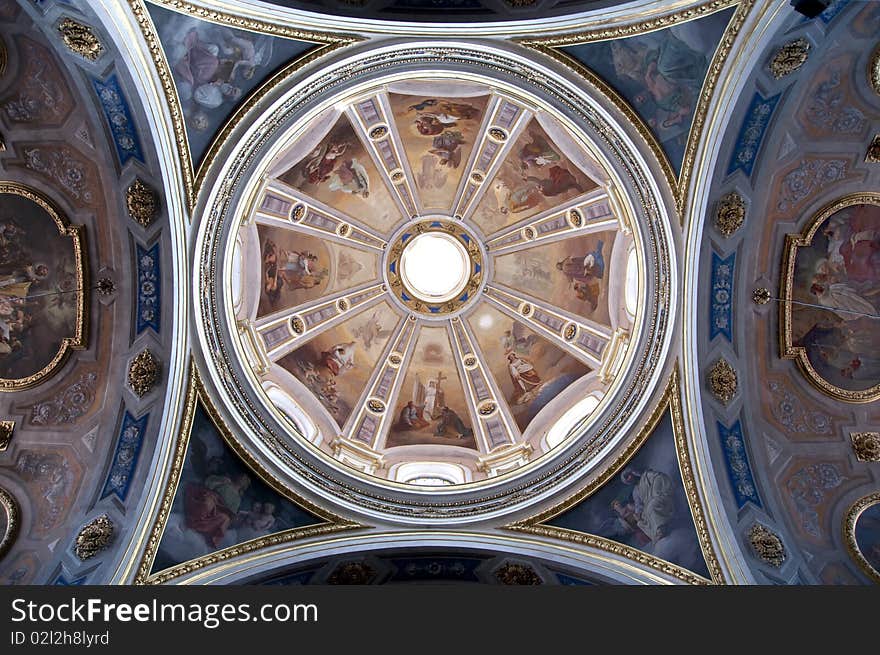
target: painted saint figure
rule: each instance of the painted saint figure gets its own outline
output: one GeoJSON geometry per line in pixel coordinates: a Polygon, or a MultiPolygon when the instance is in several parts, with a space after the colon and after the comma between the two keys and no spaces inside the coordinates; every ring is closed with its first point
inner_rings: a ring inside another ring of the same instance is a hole
{"type": "Polygon", "coordinates": [[[507,355],[509,374],[515,390],[515,402],[519,402],[527,393],[532,391],[541,385],[541,379],[531,362],[511,351],[507,355]]]}
{"type": "Polygon", "coordinates": [[[466,426],[456,412],[447,406],[443,406],[440,415],[440,420],[435,429],[435,436],[445,436],[448,428],[451,427],[459,439],[469,438],[473,436],[473,431],[470,427],[466,426]]]}
{"type": "Polygon", "coordinates": [[[401,430],[408,431],[421,429],[430,425],[430,423],[422,417],[422,413],[418,407],[410,400],[401,410],[398,422],[396,427],[401,430]]]}

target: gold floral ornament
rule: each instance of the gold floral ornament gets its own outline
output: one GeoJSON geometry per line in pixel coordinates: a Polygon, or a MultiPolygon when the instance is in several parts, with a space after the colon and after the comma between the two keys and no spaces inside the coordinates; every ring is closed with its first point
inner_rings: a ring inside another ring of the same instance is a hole
{"type": "Polygon", "coordinates": [[[738,383],[736,371],[727,361],[721,358],[712,367],[709,372],[709,388],[713,395],[722,403],[726,405],[733,397],[737,390],[738,383]]]}
{"type": "Polygon", "coordinates": [[[749,535],[749,542],[756,556],[763,561],[775,567],[781,566],[786,558],[786,553],[784,545],[780,537],[765,526],[755,523],[750,530],[749,535]]]}
{"type": "Polygon", "coordinates": [[[807,60],[810,48],[809,42],[803,38],[798,38],[782,46],[774,55],[770,62],[769,67],[771,73],[777,80],[799,69],[807,60]]]}
{"type": "Polygon", "coordinates": [[[0,452],[6,451],[11,442],[13,435],[15,424],[15,422],[11,420],[0,421],[0,452]]]}
{"type": "Polygon", "coordinates": [[[719,202],[715,217],[715,226],[719,233],[726,237],[732,236],[744,223],[746,208],[743,198],[735,190],[723,196],[719,202]]]}
{"type": "Polygon", "coordinates": [[[880,462],[880,433],[876,432],[854,432],[850,434],[853,449],[858,460],[865,462],[880,462]]]}
{"type": "Polygon", "coordinates": [[[136,178],[126,191],[126,206],[129,216],[144,228],[148,227],[155,219],[158,211],[158,199],[156,194],[148,185],[138,178],[136,178]]]}
{"type": "Polygon", "coordinates": [[[874,136],[866,151],[865,162],[868,163],[880,163],[880,134],[874,136]]]}
{"type": "Polygon", "coordinates": [[[506,563],[495,572],[495,577],[501,585],[541,585],[543,582],[536,572],[530,567],[524,564],[506,563]]]}
{"type": "Polygon", "coordinates": [[[327,583],[333,585],[364,585],[370,583],[376,573],[372,566],[364,562],[347,562],[339,565],[331,574],[327,579],[327,583]]]}
{"type": "Polygon", "coordinates": [[[90,27],[77,22],[70,18],[66,18],[58,25],[58,30],[66,46],[73,52],[90,61],[96,61],[104,51],[103,45],[90,27]]]}
{"type": "Polygon", "coordinates": [[[128,373],[128,383],[134,393],[140,398],[154,388],[159,379],[160,371],[160,365],[158,361],[149,349],[145,349],[134,358],[130,365],[128,373]]]}
{"type": "Polygon", "coordinates": [[[75,553],[79,559],[84,560],[90,559],[103,550],[111,543],[114,533],[114,525],[107,514],[102,514],[91,521],[83,527],[77,536],[74,549],[75,553]]]}
{"type": "Polygon", "coordinates": [[[768,303],[772,298],[770,291],[764,287],[759,287],[753,290],[753,300],[756,304],[763,305],[768,303]]]}

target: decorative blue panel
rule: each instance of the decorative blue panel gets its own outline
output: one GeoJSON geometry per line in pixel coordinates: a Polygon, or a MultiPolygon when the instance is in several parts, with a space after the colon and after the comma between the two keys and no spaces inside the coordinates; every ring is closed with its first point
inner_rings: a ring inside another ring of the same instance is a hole
{"type": "Polygon", "coordinates": [[[107,119],[115,145],[120,164],[124,165],[133,157],[144,164],[144,158],[128,104],[119,85],[116,75],[109,76],[105,83],[93,78],[94,87],[107,119]]]}
{"type": "Polygon", "coordinates": [[[760,93],[756,92],[747,110],[745,118],[740,129],[728,169],[728,174],[732,174],[738,169],[750,176],[768,125],[781,94],[772,97],[768,99],[763,98],[760,93]]]}
{"type": "Polygon", "coordinates": [[[827,25],[849,4],[850,0],[834,0],[819,16],[820,20],[827,25]]]}
{"type": "Polygon", "coordinates": [[[141,448],[149,414],[147,414],[136,420],[127,410],[124,415],[119,435],[108,476],[101,495],[102,499],[114,494],[121,502],[125,502],[129,489],[131,478],[135,470],[141,448]]]}
{"type": "Polygon", "coordinates": [[[713,250],[711,264],[711,307],[709,340],[713,339],[720,334],[732,343],[733,299],[733,288],[735,265],[735,252],[724,260],[713,250]]]}
{"type": "Polygon", "coordinates": [[[149,249],[145,249],[136,243],[137,275],[137,307],[136,330],[138,335],[148,328],[152,328],[158,335],[160,329],[161,308],[160,303],[161,298],[160,277],[160,255],[159,244],[157,243],[149,249]]]}
{"type": "Polygon", "coordinates": [[[70,580],[64,577],[64,574],[59,574],[51,584],[55,586],[80,586],[85,585],[86,581],[86,575],[78,578],[74,578],[70,580]]]}
{"type": "Polygon", "coordinates": [[[726,466],[737,504],[741,510],[748,501],[761,508],[761,503],[757,491],[744,442],[740,420],[738,418],[730,427],[726,427],[720,422],[716,422],[725,458],[726,466]]]}

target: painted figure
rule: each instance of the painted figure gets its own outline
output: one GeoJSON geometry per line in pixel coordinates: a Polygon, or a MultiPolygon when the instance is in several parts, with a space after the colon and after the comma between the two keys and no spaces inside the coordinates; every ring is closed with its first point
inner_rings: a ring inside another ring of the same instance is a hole
{"type": "Polygon", "coordinates": [[[473,436],[473,430],[464,424],[464,423],[454,410],[444,405],[440,413],[440,419],[435,429],[435,436],[445,436],[450,427],[459,439],[469,438],[473,436]]]}
{"type": "Polygon", "coordinates": [[[664,473],[649,469],[641,471],[633,467],[628,467],[621,473],[621,481],[625,484],[634,486],[632,491],[633,509],[634,514],[638,516],[637,525],[654,543],[668,534],[668,527],[675,518],[674,486],[670,477],[664,473]]]}
{"type": "Polygon", "coordinates": [[[511,351],[507,353],[508,371],[516,393],[514,402],[519,402],[525,394],[534,390],[541,385],[541,379],[531,362],[511,351]]]}
{"type": "Polygon", "coordinates": [[[401,410],[397,425],[397,429],[407,431],[418,430],[430,425],[430,422],[423,418],[421,410],[410,400],[401,410]]]}

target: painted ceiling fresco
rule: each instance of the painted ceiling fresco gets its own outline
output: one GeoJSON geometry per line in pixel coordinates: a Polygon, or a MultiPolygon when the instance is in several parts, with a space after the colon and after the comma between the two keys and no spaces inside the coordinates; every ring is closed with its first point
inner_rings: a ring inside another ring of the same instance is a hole
{"type": "Polygon", "coordinates": [[[837,0],[813,20],[796,13],[787,1],[642,3],[554,23],[552,17],[620,4],[608,1],[406,0],[277,0],[241,16],[231,0],[207,20],[188,4],[169,0],[123,3],[106,0],[0,0],[0,430],[0,584],[235,582],[271,585],[421,583],[546,584],[659,583],[861,584],[880,581],[880,278],[880,3],[837,0]],[[315,477],[269,470],[230,426],[246,412],[212,398],[225,380],[208,368],[192,284],[200,263],[189,245],[203,237],[205,199],[223,186],[221,155],[301,79],[413,37],[420,29],[453,37],[465,45],[510,53],[523,71],[543,66],[622,126],[664,206],[644,213],[598,130],[587,129],[547,91],[556,80],[481,76],[438,49],[429,63],[316,91],[267,149],[266,169],[242,182],[226,232],[220,310],[231,324],[230,352],[259,412],[282,428],[278,455],[302,457],[315,477]],[[455,293],[431,295],[408,277],[405,253],[424,236],[442,237],[463,258],[455,293]],[[647,364],[638,360],[651,315],[669,322],[668,343],[631,415],[617,419],[615,402],[647,364]],[[592,436],[614,420],[623,438],[558,486],[537,487],[586,453],[592,436]],[[670,277],[657,276],[644,226],[656,222],[670,233],[670,277]],[[324,35],[299,29],[279,7],[303,8],[343,19],[324,35]],[[492,39],[455,30],[447,23],[538,17],[544,21],[494,28],[492,39]],[[112,539],[84,555],[77,536],[108,522],[112,539]],[[664,288],[676,311],[649,315],[650,301],[664,288]],[[474,513],[443,514],[484,492],[474,513]],[[190,158],[203,179],[174,174],[190,158]],[[390,19],[385,31],[356,19],[390,19]],[[149,70],[128,70],[141,54],[149,70]]]}
{"type": "Polygon", "coordinates": [[[415,79],[389,84],[350,103],[337,103],[316,117],[279,154],[236,241],[243,267],[235,286],[260,289],[255,305],[244,302],[237,309],[239,320],[250,321],[265,362],[264,387],[279,390],[318,422],[320,448],[339,454],[332,445],[337,434],[384,462],[381,475],[428,484],[462,483],[485,478],[488,453],[526,444],[535,457],[550,449],[545,436],[570,399],[589,389],[600,400],[611,380],[597,375],[614,331],[631,332],[636,314],[610,305],[621,302],[626,281],[638,285],[638,272],[625,264],[634,240],[609,200],[601,167],[552,116],[524,102],[465,79],[415,79]],[[447,301],[433,304],[414,298],[398,276],[399,257],[415,234],[434,231],[454,234],[470,257],[474,282],[447,301]],[[428,218],[413,222],[410,213],[428,218]]]}

